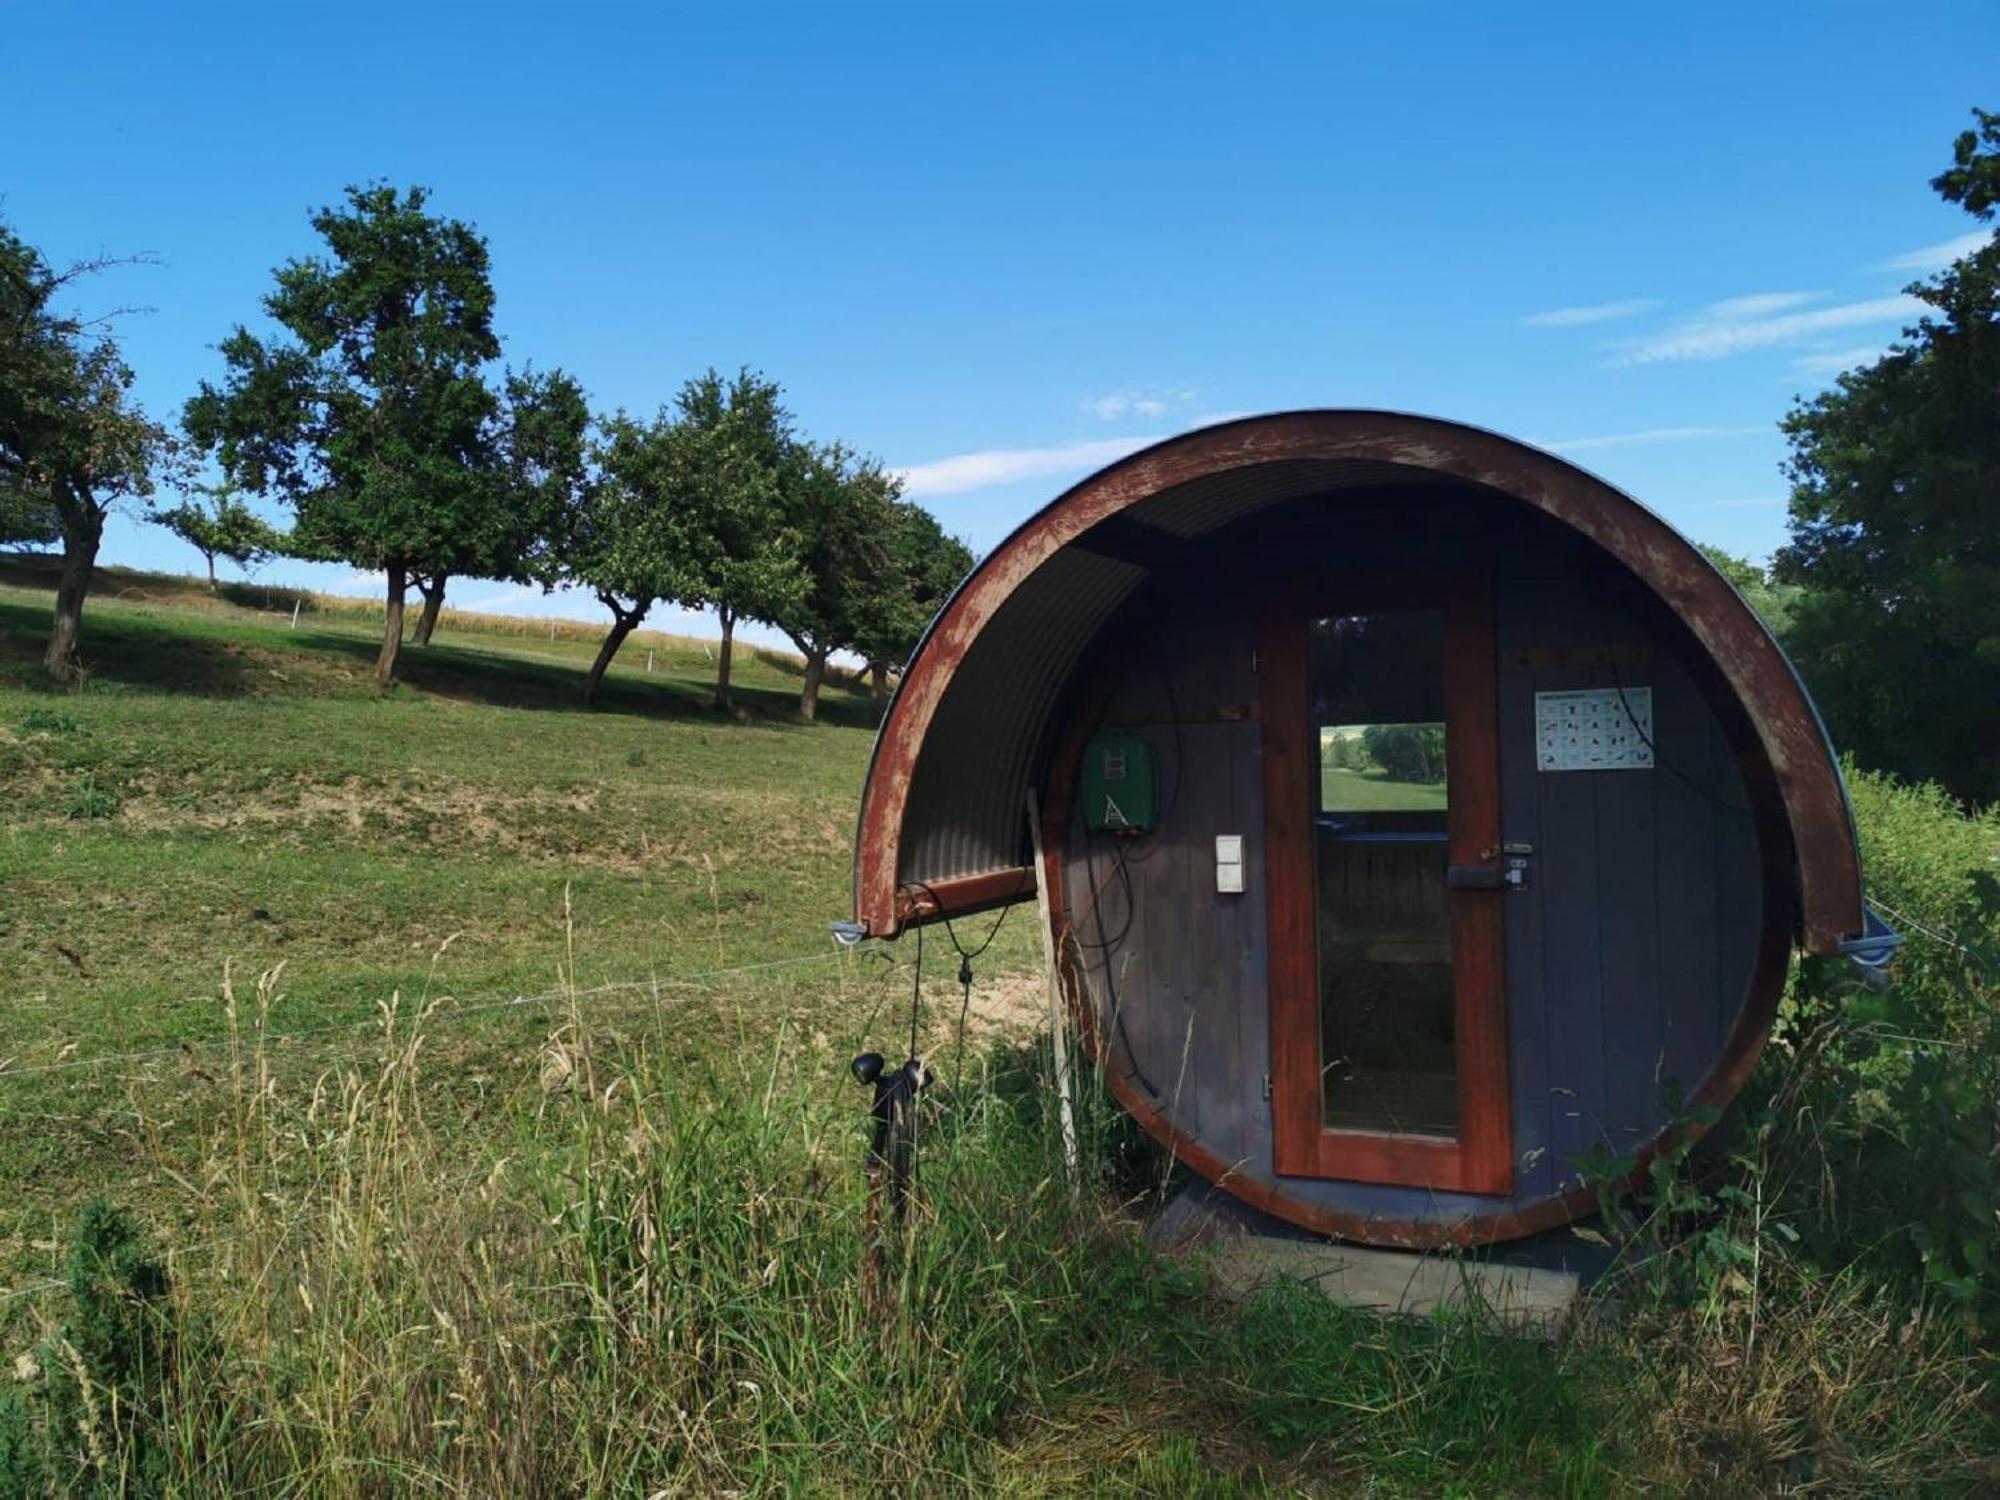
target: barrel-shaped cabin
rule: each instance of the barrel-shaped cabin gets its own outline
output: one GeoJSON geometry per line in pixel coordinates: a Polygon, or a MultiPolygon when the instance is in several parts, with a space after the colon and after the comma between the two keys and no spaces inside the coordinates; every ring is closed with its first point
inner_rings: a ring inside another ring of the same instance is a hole
{"type": "Polygon", "coordinates": [[[1238,420],[1165,441],[1085,479],[1024,524],[968,576],[913,655],[883,724],[864,792],[855,865],[855,920],[877,939],[934,919],[1037,898],[1033,801],[1059,969],[1082,1041],[1123,1106],[1182,1161],[1245,1201],[1308,1230],[1409,1247],[1491,1242],[1554,1226],[1595,1206],[1590,1164],[1651,1153],[1737,1093],[1766,1039],[1793,949],[1836,952],[1864,934],[1860,864],[1839,766],[1805,690],[1765,626],[1695,546],[1625,494],[1551,454],[1463,424],[1375,411],[1306,411],[1238,420]]]}

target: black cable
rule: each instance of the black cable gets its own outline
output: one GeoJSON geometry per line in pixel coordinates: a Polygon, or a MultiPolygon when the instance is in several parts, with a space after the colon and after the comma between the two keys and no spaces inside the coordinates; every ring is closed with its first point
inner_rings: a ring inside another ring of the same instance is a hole
{"type": "MultiPolygon", "coordinates": [[[[974,976],[972,963],[993,945],[1013,908],[1012,902],[1002,907],[998,918],[978,946],[968,951],[961,942],[939,896],[927,883],[911,880],[905,885],[921,892],[930,899],[945,927],[948,937],[960,959],[958,980],[962,988],[962,999],[956,1034],[952,1098],[955,1105],[960,1093],[965,1035],[974,976]]],[[[919,942],[921,946],[922,924],[918,924],[919,942]]]]}
{"type": "Polygon", "coordinates": [[[1102,905],[1102,894],[1097,881],[1093,847],[1086,832],[1084,848],[1087,880],[1092,904],[1073,926],[1082,929],[1084,919],[1094,920],[1100,936],[1096,942],[1081,936],[1075,938],[1080,946],[1105,956],[1129,936],[1136,914],[1136,901],[1129,870],[1125,861],[1123,841],[1113,838],[1113,867],[1125,896],[1123,924],[1115,936],[1106,936],[1102,905]]]}
{"type": "Polygon", "coordinates": [[[1092,908],[1099,931],[1099,942],[1095,946],[1101,957],[1113,1028],[1126,1051],[1132,1074],[1156,1100],[1164,1096],[1146,1075],[1127,1028],[1115,981],[1113,951],[1129,933],[1133,918],[1133,899],[1129,871],[1125,869],[1122,848],[1114,843],[1114,862],[1124,881],[1127,901],[1126,922],[1117,939],[1105,939],[1100,897],[1096,882],[1093,853],[1087,841],[1085,851],[1086,872],[1092,895],[1092,908]]]}
{"type": "MultiPolygon", "coordinates": [[[[1737,816],[1747,819],[1755,819],[1750,808],[1738,806],[1719,794],[1702,785],[1664,756],[1637,716],[1629,701],[1616,664],[1617,647],[1615,643],[1606,649],[1606,662],[1622,709],[1631,726],[1651,755],[1655,765],[1665,770],[1703,799],[1737,816]]],[[[1613,608],[1626,618],[1628,624],[1637,624],[1615,601],[1611,601],[1613,608]]]]}
{"type": "Polygon", "coordinates": [[[916,930],[916,951],[913,978],[913,990],[910,1017],[909,1057],[913,1059],[918,1056],[919,1015],[921,1003],[921,990],[924,956],[924,926],[918,923],[916,930]]]}

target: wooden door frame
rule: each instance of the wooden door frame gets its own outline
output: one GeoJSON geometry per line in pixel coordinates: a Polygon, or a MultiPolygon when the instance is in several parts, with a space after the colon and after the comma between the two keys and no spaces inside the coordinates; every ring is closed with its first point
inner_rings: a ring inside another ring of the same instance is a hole
{"type": "Polygon", "coordinates": [[[1311,709],[1310,626],[1314,618],[1429,609],[1444,613],[1448,865],[1500,868],[1501,845],[1496,654],[1491,580],[1472,573],[1414,573],[1322,578],[1279,592],[1259,617],[1259,668],[1264,769],[1273,1155],[1276,1174],[1504,1195],[1513,1190],[1512,1125],[1506,1015],[1503,917],[1506,888],[1449,890],[1459,1128],[1457,1137],[1326,1129],[1323,1123],[1320,984],[1313,777],[1318,765],[1311,709]]]}

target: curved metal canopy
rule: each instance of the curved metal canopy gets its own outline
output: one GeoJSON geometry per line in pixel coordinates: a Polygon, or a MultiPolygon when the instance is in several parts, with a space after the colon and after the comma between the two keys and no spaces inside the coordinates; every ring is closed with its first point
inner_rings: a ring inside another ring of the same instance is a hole
{"type": "Polygon", "coordinates": [[[1187,433],[1117,462],[1078,484],[1021,526],[967,577],[918,643],[883,723],[863,793],[854,869],[855,918],[875,937],[890,937],[910,922],[1032,895],[1034,879],[1022,853],[1023,797],[1059,694],[1095,633],[1149,573],[1151,547],[1196,541],[1232,521],[1299,497],[1350,488],[1466,482],[1506,493],[1588,538],[1625,565],[1684,621],[1746,710],[1781,795],[1795,856],[1803,942],[1813,952],[1831,952],[1864,927],[1859,857],[1839,764],[1806,689],[1762,622],[1700,551],[1659,517],[1608,483],[1548,453],[1481,429],[1421,416],[1365,410],[1318,410],[1247,418],[1187,433]]]}

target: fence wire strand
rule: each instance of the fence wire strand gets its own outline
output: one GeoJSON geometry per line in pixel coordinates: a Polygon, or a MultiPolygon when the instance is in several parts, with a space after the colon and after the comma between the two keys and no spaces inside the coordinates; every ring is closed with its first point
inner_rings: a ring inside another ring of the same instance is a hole
{"type": "MultiPolygon", "coordinates": [[[[422,1003],[418,1012],[427,1024],[450,1017],[541,1005],[549,1002],[627,992],[649,993],[667,989],[704,986],[705,981],[826,961],[844,956],[844,950],[836,948],[821,952],[640,980],[609,983],[577,989],[563,988],[538,994],[489,997],[462,1003],[447,995],[422,1003]]],[[[289,1031],[261,1033],[252,1028],[235,1034],[185,1040],[141,1051],[99,1054],[25,1066],[0,1066],[0,1082],[79,1070],[156,1061],[229,1045],[233,1041],[289,1042],[335,1032],[378,1028],[384,1021],[380,1014],[289,1031]]]]}

